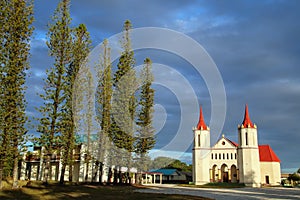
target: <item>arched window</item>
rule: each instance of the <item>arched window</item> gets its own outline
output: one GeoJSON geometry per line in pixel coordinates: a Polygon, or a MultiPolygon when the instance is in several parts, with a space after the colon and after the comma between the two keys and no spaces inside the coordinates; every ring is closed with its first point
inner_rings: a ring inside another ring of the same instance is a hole
{"type": "Polygon", "coordinates": [[[231,152],[231,161],[233,158],[233,154],[231,152]]]}
{"type": "Polygon", "coordinates": [[[245,136],[246,145],[248,145],[248,133],[246,131],[245,136]]]}
{"type": "Polygon", "coordinates": [[[229,158],[229,154],[227,152],[227,161],[229,158]]]}
{"type": "Polygon", "coordinates": [[[223,153],[223,160],[225,160],[225,153],[223,153]]]}
{"type": "Polygon", "coordinates": [[[237,159],[237,154],[235,152],[235,159],[237,159]]]}
{"type": "Polygon", "coordinates": [[[211,155],[211,159],[213,160],[213,152],[211,155]]]}
{"type": "Polygon", "coordinates": [[[217,153],[215,153],[215,158],[217,161],[217,153]]]}
{"type": "Polygon", "coordinates": [[[219,158],[221,161],[221,153],[219,153],[219,158]]]}
{"type": "Polygon", "coordinates": [[[200,139],[200,135],[198,135],[198,146],[201,147],[200,144],[201,146],[200,139]]]}

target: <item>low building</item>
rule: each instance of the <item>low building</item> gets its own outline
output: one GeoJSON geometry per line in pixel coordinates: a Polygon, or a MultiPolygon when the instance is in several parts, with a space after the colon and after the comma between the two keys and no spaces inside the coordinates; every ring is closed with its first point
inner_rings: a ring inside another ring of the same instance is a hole
{"type": "Polygon", "coordinates": [[[188,172],[183,172],[177,169],[158,169],[156,170],[152,170],[149,172],[156,173],[161,173],[162,175],[162,183],[188,183],[192,181],[192,174],[188,172]]]}

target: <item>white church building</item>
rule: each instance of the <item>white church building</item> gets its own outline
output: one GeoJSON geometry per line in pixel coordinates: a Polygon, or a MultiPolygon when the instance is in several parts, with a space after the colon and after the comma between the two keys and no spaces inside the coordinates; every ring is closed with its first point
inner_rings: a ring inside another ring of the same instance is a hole
{"type": "Polygon", "coordinates": [[[258,142],[257,127],[250,119],[248,111],[248,107],[246,104],[244,119],[241,125],[238,125],[238,144],[230,140],[223,135],[212,147],[210,144],[210,129],[205,123],[201,107],[199,121],[196,127],[193,128],[194,136],[193,161],[193,181],[195,185],[201,185],[212,182],[220,182],[243,183],[247,186],[254,187],[261,187],[261,185],[279,185],[281,180],[280,160],[269,145],[259,145],[258,142]]]}

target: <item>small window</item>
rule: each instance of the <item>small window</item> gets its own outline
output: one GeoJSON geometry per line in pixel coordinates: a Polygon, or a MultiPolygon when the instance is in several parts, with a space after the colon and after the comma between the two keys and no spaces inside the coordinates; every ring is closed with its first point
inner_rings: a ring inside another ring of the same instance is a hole
{"type": "Polygon", "coordinates": [[[248,145],[248,133],[246,131],[245,136],[246,145],[248,145]]]}
{"type": "Polygon", "coordinates": [[[235,159],[237,159],[237,154],[235,152],[235,159]]]}
{"type": "Polygon", "coordinates": [[[217,161],[217,153],[215,153],[215,158],[217,161]]]}
{"type": "Polygon", "coordinates": [[[219,159],[221,159],[221,153],[219,153],[219,159]]]}
{"type": "Polygon", "coordinates": [[[227,152],[227,161],[229,158],[229,154],[227,152]]]}
{"type": "Polygon", "coordinates": [[[225,141],[224,142],[223,140],[222,145],[225,145],[225,141]]]}
{"type": "Polygon", "coordinates": [[[198,135],[198,146],[201,147],[200,139],[200,135],[198,135]]]}
{"type": "Polygon", "coordinates": [[[211,159],[213,160],[213,152],[211,155],[211,159]]]}
{"type": "Polygon", "coordinates": [[[225,153],[223,153],[223,160],[225,160],[225,153]]]}
{"type": "Polygon", "coordinates": [[[233,154],[231,152],[231,161],[233,158],[233,154]]]}

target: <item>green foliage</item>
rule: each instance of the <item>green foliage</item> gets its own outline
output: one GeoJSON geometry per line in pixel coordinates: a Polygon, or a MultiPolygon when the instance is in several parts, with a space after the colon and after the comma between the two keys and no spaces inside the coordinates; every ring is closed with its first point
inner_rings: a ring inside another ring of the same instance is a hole
{"type": "Polygon", "coordinates": [[[151,70],[151,66],[152,62],[149,58],[146,58],[144,62],[144,67],[141,75],[142,83],[141,92],[140,96],[139,103],[140,108],[137,121],[137,125],[139,126],[138,133],[139,133],[136,138],[136,153],[140,154],[144,154],[148,153],[148,151],[154,147],[155,143],[154,133],[154,129],[152,125],[153,119],[154,94],[154,89],[151,88],[152,83],[154,78],[153,77],[151,70]]]}
{"type": "Polygon", "coordinates": [[[73,106],[75,99],[74,92],[78,93],[77,89],[79,88],[75,88],[75,83],[80,67],[85,64],[85,60],[90,50],[90,43],[91,43],[89,34],[85,25],[81,24],[71,32],[72,40],[71,58],[70,63],[66,68],[66,74],[64,77],[64,96],[65,102],[62,108],[62,120],[60,140],[60,145],[62,149],[62,161],[64,165],[69,165],[69,169],[71,169],[73,164],[73,151],[75,147],[75,135],[77,130],[76,123],[74,120],[74,115],[75,115],[73,106]]]}
{"type": "Polygon", "coordinates": [[[171,163],[175,161],[175,159],[167,157],[156,157],[152,162],[152,163],[150,167],[152,169],[157,169],[164,168],[170,164],[171,163]]]}
{"type": "Polygon", "coordinates": [[[153,160],[151,165],[151,169],[158,169],[162,168],[167,169],[177,169],[181,171],[188,172],[192,172],[192,165],[188,165],[185,163],[179,160],[167,157],[158,157],[153,160]]]}
{"type": "Polygon", "coordinates": [[[136,77],[135,70],[133,69],[135,61],[134,57],[134,53],[131,47],[130,35],[131,23],[127,20],[124,25],[124,32],[122,44],[123,48],[117,67],[118,68],[114,75],[114,80],[113,84],[114,88],[112,108],[112,122],[109,136],[113,142],[116,147],[120,148],[125,149],[129,152],[133,152],[134,148],[133,149],[134,138],[133,136],[134,132],[134,128],[133,124],[135,115],[136,103],[136,99],[134,94],[137,82],[136,77]]]}
{"type": "MultiPolygon", "coordinates": [[[[54,64],[52,68],[47,71],[47,79],[45,80],[46,84],[44,88],[45,93],[40,95],[44,101],[44,105],[40,107],[39,111],[41,112],[42,116],[39,120],[38,132],[42,133],[40,140],[41,145],[45,147],[48,155],[53,153],[54,148],[61,148],[63,165],[61,175],[61,181],[63,181],[66,165],[69,165],[70,172],[72,171],[73,155],[73,151],[75,147],[75,134],[77,130],[74,114],[73,103],[76,102],[75,95],[73,94],[75,85],[76,78],[80,68],[84,63],[90,49],[90,37],[84,24],[80,24],[77,28],[73,29],[70,27],[71,21],[69,10],[70,2],[69,0],[62,0],[55,11],[52,18],[52,22],[49,26],[48,38],[47,45],[49,49],[50,56],[54,57],[54,64]]],[[[47,181],[47,173],[45,173],[45,181],[47,181]]],[[[49,159],[45,162],[49,164],[49,159]]],[[[48,167],[46,163],[46,169],[48,167]]]]}
{"type": "Polygon", "coordinates": [[[65,101],[65,97],[63,94],[65,87],[65,82],[64,77],[66,74],[66,70],[71,61],[72,51],[72,43],[71,30],[70,26],[71,20],[69,12],[69,0],[64,0],[59,3],[57,8],[52,18],[52,24],[49,25],[49,31],[47,35],[48,37],[47,45],[49,49],[49,54],[55,59],[54,66],[49,70],[47,70],[47,79],[45,80],[46,84],[44,87],[44,92],[46,93],[40,95],[43,100],[44,100],[44,104],[39,110],[43,116],[39,119],[40,123],[38,127],[37,131],[41,133],[41,143],[46,149],[46,151],[51,153],[53,146],[58,145],[58,141],[57,137],[59,133],[61,133],[63,126],[63,112],[62,112],[65,101]]]}
{"type": "Polygon", "coordinates": [[[1,91],[0,98],[0,188],[3,171],[4,169],[4,175],[9,175],[13,174],[13,187],[17,187],[19,150],[18,146],[23,144],[24,140],[24,136],[27,132],[25,125],[27,118],[25,114],[26,101],[24,96],[25,90],[25,86],[26,72],[29,68],[28,60],[30,47],[30,39],[33,29],[31,25],[33,20],[33,6],[32,1],[20,0],[3,0],[0,4],[1,9],[0,20],[0,52],[0,79],[1,83],[0,90],[1,91]]]}
{"type": "Polygon", "coordinates": [[[288,178],[289,182],[290,181],[292,180],[293,181],[300,181],[300,175],[297,173],[292,173],[294,174],[290,174],[288,178]]]}

